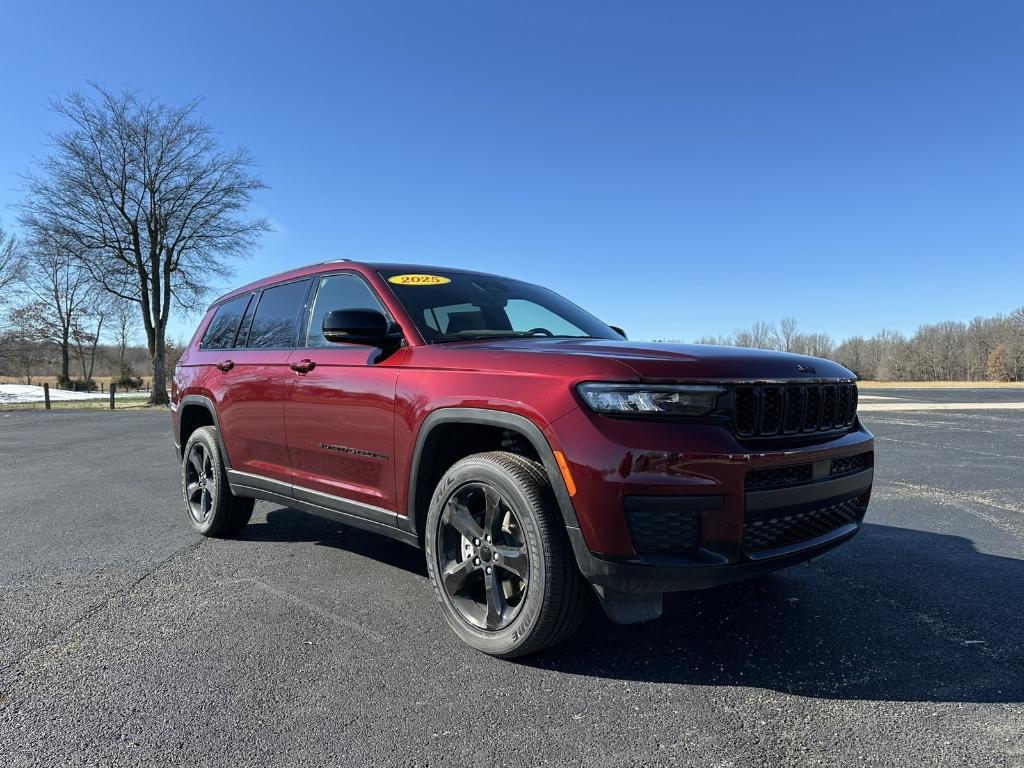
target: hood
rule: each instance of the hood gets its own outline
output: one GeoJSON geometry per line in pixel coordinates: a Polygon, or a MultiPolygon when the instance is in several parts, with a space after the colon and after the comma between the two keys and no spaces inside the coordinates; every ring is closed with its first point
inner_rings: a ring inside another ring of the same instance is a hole
{"type": "Polygon", "coordinates": [[[854,379],[855,375],[841,365],[824,359],[789,353],[725,346],[650,343],[596,339],[560,339],[531,338],[477,341],[452,345],[448,348],[492,352],[586,357],[592,359],[613,360],[629,367],[643,380],[688,380],[711,379],[747,380],[777,380],[854,379]]]}

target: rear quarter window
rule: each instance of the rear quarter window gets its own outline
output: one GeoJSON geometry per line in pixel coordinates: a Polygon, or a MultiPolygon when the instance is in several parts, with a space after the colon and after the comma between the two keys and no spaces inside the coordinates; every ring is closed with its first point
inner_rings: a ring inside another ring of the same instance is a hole
{"type": "Polygon", "coordinates": [[[252,297],[249,293],[224,303],[217,307],[213,318],[205,331],[201,344],[201,348],[212,349],[224,349],[233,347],[241,320],[252,297]]]}

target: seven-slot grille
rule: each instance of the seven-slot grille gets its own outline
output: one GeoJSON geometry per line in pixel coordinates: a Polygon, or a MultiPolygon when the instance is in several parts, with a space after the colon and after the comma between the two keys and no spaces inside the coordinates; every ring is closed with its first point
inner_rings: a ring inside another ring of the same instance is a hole
{"type": "Polygon", "coordinates": [[[736,434],[740,437],[770,437],[817,433],[849,428],[855,420],[857,407],[857,386],[851,382],[831,383],[767,384],[737,385],[734,389],[733,424],[736,434]]]}

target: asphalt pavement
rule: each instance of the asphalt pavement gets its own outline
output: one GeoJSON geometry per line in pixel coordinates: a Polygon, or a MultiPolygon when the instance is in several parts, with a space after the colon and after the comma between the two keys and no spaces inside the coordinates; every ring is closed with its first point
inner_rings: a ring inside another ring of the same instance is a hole
{"type": "MultiPolygon", "coordinates": [[[[240,540],[202,540],[186,524],[167,412],[0,411],[0,766],[186,765],[195,766],[865,766],[1023,766],[1024,753],[1024,410],[866,412],[863,419],[878,437],[876,485],[866,525],[855,540],[815,562],[754,582],[668,597],[664,618],[646,625],[615,627],[595,607],[576,639],[520,663],[491,659],[460,644],[443,623],[419,551],[395,542],[262,501],[240,540]]],[[[867,394],[933,402],[1021,401],[1024,391],[873,391],[867,394]]]]}

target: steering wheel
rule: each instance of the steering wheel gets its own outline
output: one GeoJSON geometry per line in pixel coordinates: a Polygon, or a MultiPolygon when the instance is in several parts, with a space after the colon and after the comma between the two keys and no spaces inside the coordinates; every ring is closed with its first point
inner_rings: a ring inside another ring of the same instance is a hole
{"type": "Polygon", "coordinates": [[[551,331],[545,328],[541,327],[536,327],[525,332],[525,336],[531,336],[540,334],[549,337],[553,337],[554,335],[551,331]]]}

